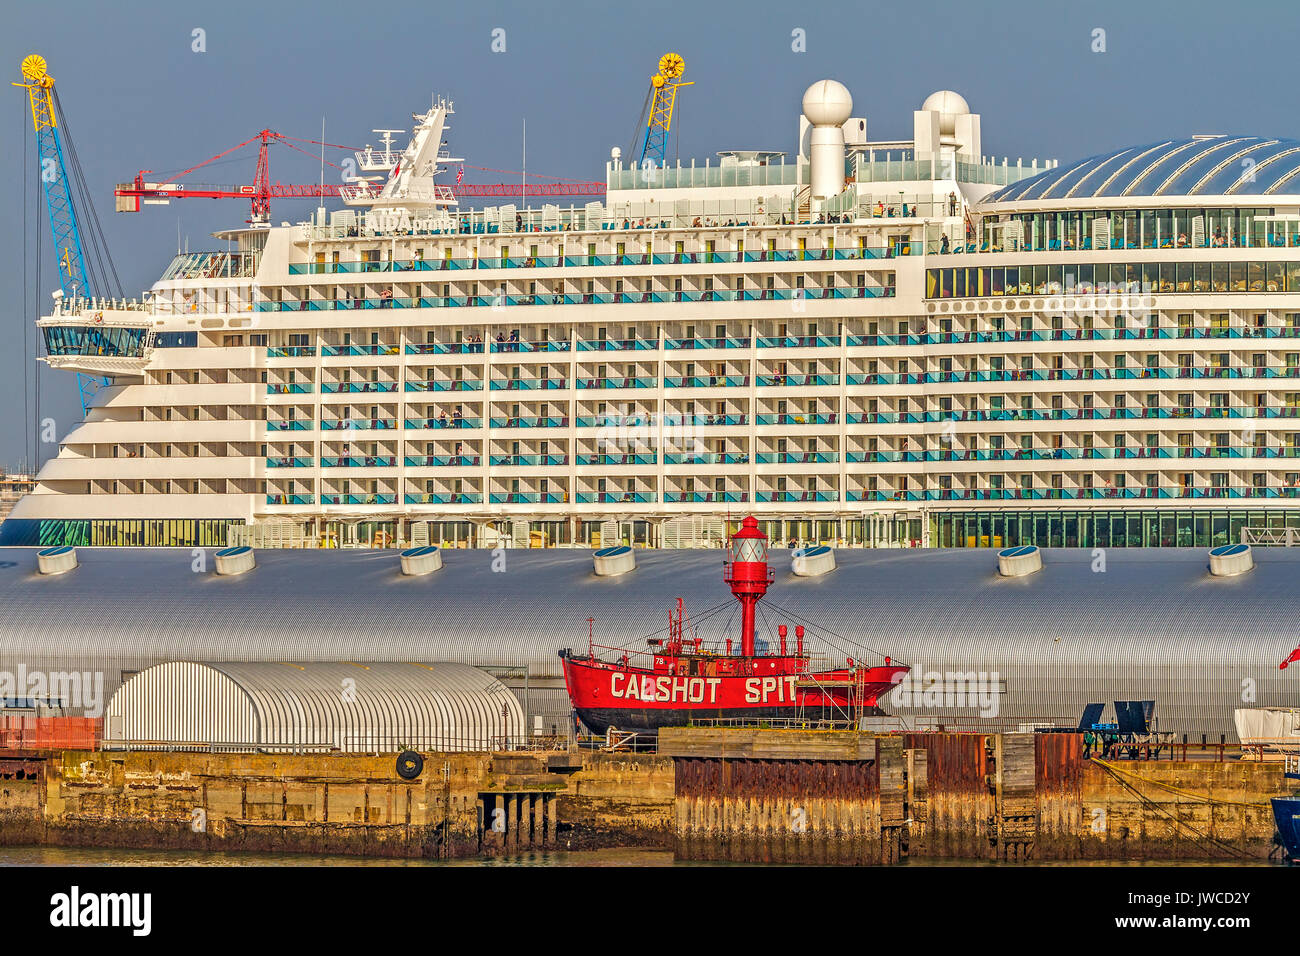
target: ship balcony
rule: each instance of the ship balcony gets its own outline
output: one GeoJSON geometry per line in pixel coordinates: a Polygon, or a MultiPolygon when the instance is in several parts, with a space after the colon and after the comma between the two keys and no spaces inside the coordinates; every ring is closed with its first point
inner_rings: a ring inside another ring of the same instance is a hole
{"type": "Polygon", "coordinates": [[[632,430],[637,430],[639,434],[650,435],[657,420],[657,410],[658,404],[652,396],[629,395],[626,400],[605,401],[606,395],[580,396],[575,405],[576,418],[574,423],[579,427],[603,427],[632,430]]]}
{"type": "Polygon", "coordinates": [[[683,504],[690,503],[741,503],[749,500],[749,489],[747,476],[725,476],[705,478],[686,475],[667,477],[665,484],[663,498],[665,503],[683,504]]]}
{"type": "Polygon", "coordinates": [[[568,465],[569,456],[565,454],[501,454],[490,456],[490,466],[495,467],[551,467],[568,465]]]}
{"type": "Polygon", "coordinates": [[[265,495],[266,505],[310,505],[314,503],[315,499],[314,495],[298,493],[293,494],[283,493],[269,493],[265,495]]]}
{"type": "Polygon", "coordinates": [[[654,350],[658,349],[658,343],[655,339],[633,338],[603,338],[583,339],[579,338],[577,342],[577,351],[593,351],[604,352],[609,351],[624,352],[654,350]]]}
{"type": "Polygon", "coordinates": [[[641,389],[656,388],[658,384],[657,377],[652,376],[609,376],[579,377],[575,383],[578,389],[641,389]]]}
{"type": "Polygon", "coordinates": [[[749,493],[744,491],[724,492],[698,491],[666,491],[663,499],[665,503],[681,504],[692,503],[741,503],[749,501],[749,493]]]}
{"type": "Polygon", "coordinates": [[[443,430],[452,429],[456,430],[477,429],[481,428],[483,424],[483,419],[478,417],[466,417],[456,414],[449,415],[445,412],[440,412],[437,417],[421,417],[405,418],[404,427],[409,430],[443,430]]]}
{"type": "Polygon", "coordinates": [[[514,467],[563,466],[569,464],[568,443],[542,440],[491,441],[489,448],[489,462],[494,467],[514,467]]]}
{"type": "Polygon", "coordinates": [[[393,493],[322,493],[320,500],[321,505],[392,505],[396,503],[397,496],[393,493]]]}
{"type": "Polygon", "coordinates": [[[379,456],[394,456],[401,445],[397,434],[357,436],[335,433],[328,436],[320,445],[322,456],[349,456],[356,455],[379,456]]]}
{"type": "Polygon", "coordinates": [[[266,348],[266,358],[302,358],[313,357],[317,354],[315,346],[270,346],[266,348]]]}
{"type": "Polygon", "coordinates": [[[575,500],[579,503],[590,504],[646,504],[658,501],[656,478],[652,475],[629,474],[624,477],[615,478],[599,477],[578,477],[577,482],[575,500]]]}
{"type": "Polygon", "coordinates": [[[840,494],[833,488],[824,487],[808,489],[779,489],[761,490],[757,492],[755,497],[758,502],[783,504],[796,503],[820,503],[837,502],[840,494]]]}
{"type": "Polygon", "coordinates": [[[751,457],[746,451],[705,451],[689,452],[665,452],[664,457],[664,465],[677,466],[744,466],[750,463],[751,457]]]}
{"type": "Polygon", "coordinates": [[[679,361],[670,361],[665,364],[664,381],[664,388],[735,388],[749,386],[749,362],[721,361],[713,362],[679,361]]]}
{"type": "Polygon", "coordinates": [[[437,467],[479,467],[482,463],[482,455],[472,453],[450,454],[408,455],[403,458],[404,466],[414,468],[437,467]]]}
{"type": "Polygon", "coordinates": [[[569,426],[570,420],[566,415],[554,416],[522,415],[513,413],[508,416],[494,416],[490,418],[490,427],[494,429],[524,429],[547,428],[565,428],[569,426]]]}
{"type": "Polygon", "coordinates": [[[314,431],[317,424],[312,420],[300,418],[288,419],[276,419],[268,418],[265,423],[267,431],[274,432],[299,431],[314,431]]]}
{"type": "Polygon", "coordinates": [[[321,482],[320,500],[322,505],[391,505],[397,503],[397,491],[395,482],[388,479],[381,480],[331,479],[326,478],[321,482]]]}
{"type": "Polygon", "coordinates": [[[656,502],[656,496],[653,492],[633,491],[608,491],[604,492],[579,492],[576,497],[577,504],[647,504],[656,502]]]}
{"type": "Polygon", "coordinates": [[[321,347],[321,357],[362,356],[371,357],[375,356],[398,355],[401,350],[397,344],[389,343],[373,343],[369,344],[326,344],[321,347]]]}
{"type": "Polygon", "coordinates": [[[461,392],[482,390],[483,385],[482,381],[470,379],[440,378],[431,377],[423,380],[415,379],[409,379],[405,382],[404,389],[407,392],[461,392]]]}
{"type": "Polygon", "coordinates": [[[449,480],[431,478],[420,480],[407,480],[402,498],[405,504],[424,505],[472,505],[481,504],[483,500],[481,485],[475,480],[458,478],[449,480]]]}
{"type": "Polygon", "coordinates": [[[579,453],[575,459],[577,466],[599,466],[603,467],[634,466],[653,466],[657,464],[657,455],[652,452],[627,454],[593,453],[579,453]]]}
{"type": "Polygon", "coordinates": [[[424,343],[411,343],[407,345],[405,350],[407,355],[454,355],[481,354],[485,351],[484,342],[470,342],[466,341],[450,342],[429,341],[424,343]]]}
{"type": "Polygon", "coordinates": [[[732,388],[747,387],[750,381],[749,376],[744,374],[706,374],[702,375],[684,374],[682,375],[666,375],[663,383],[665,388],[732,388]]]}
{"type": "Polygon", "coordinates": [[[568,502],[568,494],[563,492],[495,492],[490,494],[489,499],[491,504],[562,504],[568,502]]]}
{"type": "Polygon", "coordinates": [[[759,335],[756,344],[759,349],[794,349],[815,348],[820,349],[840,347],[840,337],[836,335],[813,334],[801,335],[793,335],[782,333],[773,335],[759,335]]]}
{"type": "Polygon", "coordinates": [[[838,463],[840,457],[838,453],[833,451],[781,451],[777,452],[760,452],[755,456],[757,464],[764,465],[778,464],[782,465],[795,464],[812,464],[821,465],[838,463]]]}
{"type": "Polygon", "coordinates": [[[739,336],[721,335],[713,337],[697,337],[693,333],[687,334],[683,333],[681,337],[667,334],[667,329],[664,347],[668,350],[706,350],[729,349],[746,349],[750,347],[751,341],[748,336],[739,336]]]}
{"type": "Polygon", "coordinates": [[[322,422],[326,419],[377,420],[394,421],[393,428],[400,419],[399,414],[401,403],[388,395],[363,396],[347,393],[326,395],[321,397],[321,410],[322,422]]]}
{"type": "Polygon", "coordinates": [[[796,387],[800,388],[830,386],[837,386],[840,382],[840,377],[837,373],[787,372],[776,371],[769,374],[759,374],[756,378],[756,384],[760,387],[796,387]]]}
{"type": "Polygon", "coordinates": [[[398,383],[394,381],[381,381],[377,380],[367,381],[343,380],[339,381],[322,381],[321,391],[325,394],[358,394],[389,393],[398,391],[398,383]]]}
{"type": "Polygon", "coordinates": [[[320,431],[380,430],[392,430],[397,428],[397,419],[390,417],[381,416],[365,417],[321,418],[320,425],[320,431]]]}
{"type": "Polygon", "coordinates": [[[790,407],[788,403],[783,401],[774,403],[768,402],[760,403],[760,411],[756,416],[756,425],[761,426],[779,426],[785,430],[793,426],[834,426],[839,424],[840,415],[836,412],[814,410],[810,405],[790,407]]]}
{"type": "Polygon", "coordinates": [[[408,505],[446,505],[469,504],[481,504],[483,497],[480,492],[466,492],[462,493],[421,493],[405,494],[404,503],[408,505]]]}
{"type": "Polygon", "coordinates": [[[364,469],[396,467],[397,461],[396,456],[386,455],[351,455],[347,456],[325,456],[320,459],[321,468],[343,468],[364,469]]]}
{"type": "Polygon", "coordinates": [[[545,478],[522,478],[495,478],[490,481],[488,498],[490,504],[563,504],[570,502],[570,497],[567,479],[545,478]]]}
{"type": "Polygon", "coordinates": [[[568,383],[562,373],[554,377],[549,376],[531,377],[514,376],[510,377],[493,377],[490,381],[490,390],[519,391],[538,391],[559,390],[569,388],[568,383]]]}
{"type": "Polygon", "coordinates": [[[507,334],[503,333],[488,342],[491,352],[515,354],[566,352],[570,351],[570,343],[566,340],[547,339],[532,341],[528,341],[520,338],[517,330],[507,334]]]}

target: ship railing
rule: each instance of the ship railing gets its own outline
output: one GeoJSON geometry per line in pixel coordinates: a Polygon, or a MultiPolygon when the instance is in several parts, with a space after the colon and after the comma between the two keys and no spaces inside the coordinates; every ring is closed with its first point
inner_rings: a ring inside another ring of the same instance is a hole
{"type": "Polygon", "coordinates": [[[1240,534],[1240,540],[1242,544],[1261,546],[1273,546],[1292,547],[1300,545],[1300,529],[1290,528],[1278,528],[1248,527],[1242,526],[1240,534]]]}
{"type": "Polygon", "coordinates": [[[593,652],[602,651],[611,652],[620,656],[626,655],[630,658],[645,657],[652,658],[656,656],[654,651],[625,647],[611,646],[594,643],[589,643],[589,650],[593,652]]]}
{"type": "Polygon", "coordinates": [[[786,718],[770,717],[740,717],[736,718],[693,718],[689,726],[702,728],[711,727],[775,729],[816,731],[849,730],[856,729],[856,721],[849,719],[801,717],[786,718]]]}
{"type": "Polygon", "coordinates": [[[1247,737],[1241,738],[1241,746],[1243,751],[1253,751],[1258,759],[1264,759],[1265,753],[1284,754],[1289,760],[1293,755],[1300,760],[1300,734],[1281,737],[1247,737]]]}
{"type": "Polygon", "coordinates": [[[580,734],[575,736],[574,740],[578,750],[601,750],[609,752],[654,752],[657,748],[657,740],[656,736],[627,731],[621,731],[611,726],[604,735],[580,734]]]}

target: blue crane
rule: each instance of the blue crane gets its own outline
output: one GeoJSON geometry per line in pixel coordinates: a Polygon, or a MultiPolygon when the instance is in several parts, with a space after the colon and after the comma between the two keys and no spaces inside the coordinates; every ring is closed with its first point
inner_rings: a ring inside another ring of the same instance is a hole
{"type": "MultiPolygon", "coordinates": [[[[64,295],[70,302],[80,296],[88,298],[94,293],[88,272],[59,129],[60,111],[54,91],[54,78],[49,75],[45,59],[36,53],[23,58],[20,69],[24,82],[12,84],[25,88],[28,92],[38,151],[38,168],[48,211],[61,288],[64,295]]],[[[88,376],[78,373],[77,382],[84,416],[94,394],[101,386],[109,384],[109,378],[88,376]]]]}

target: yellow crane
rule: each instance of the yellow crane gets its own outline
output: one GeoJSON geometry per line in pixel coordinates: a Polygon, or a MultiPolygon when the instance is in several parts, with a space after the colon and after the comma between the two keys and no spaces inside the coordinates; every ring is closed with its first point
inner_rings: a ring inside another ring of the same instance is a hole
{"type": "Polygon", "coordinates": [[[669,131],[671,127],[677,90],[684,86],[693,85],[693,81],[679,82],[684,72],[684,59],[675,52],[664,53],[658,61],[658,72],[651,78],[650,101],[644,138],[637,165],[644,165],[647,157],[660,166],[664,166],[669,131]]]}

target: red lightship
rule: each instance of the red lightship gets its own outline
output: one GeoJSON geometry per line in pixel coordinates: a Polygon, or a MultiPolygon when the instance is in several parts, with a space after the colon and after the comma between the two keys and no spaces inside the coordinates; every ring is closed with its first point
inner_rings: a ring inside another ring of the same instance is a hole
{"type": "Polygon", "coordinates": [[[765,655],[756,651],[755,614],[758,601],[765,595],[775,576],[767,563],[767,539],[753,517],[747,517],[730,542],[723,578],[741,605],[740,653],[733,653],[733,639],[726,638],[725,651],[705,649],[699,636],[687,637],[688,620],[680,597],[669,615],[668,638],[647,640],[648,652],[601,647],[590,642],[585,657],[567,649],[560,652],[566,685],[575,712],[592,732],[603,735],[610,727],[629,732],[656,732],[660,727],[685,725],[695,720],[747,718],[829,720],[849,722],[881,713],[876,701],[910,670],[886,657],[881,665],[871,666],[848,657],[844,666],[814,671],[805,648],[805,625],[794,627],[795,647],[788,647],[789,628],[785,623],[778,626],[779,652],[765,655]],[[610,659],[601,659],[597,651],[614,652],[610,659]]]}

